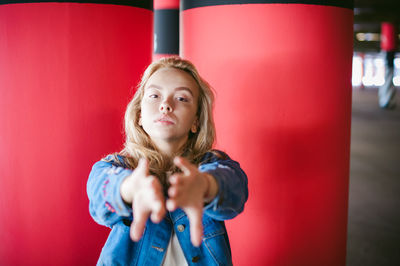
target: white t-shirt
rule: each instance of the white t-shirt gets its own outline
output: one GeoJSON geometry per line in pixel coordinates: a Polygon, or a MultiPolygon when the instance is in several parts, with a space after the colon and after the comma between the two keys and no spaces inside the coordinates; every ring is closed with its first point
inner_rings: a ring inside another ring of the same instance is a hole
{"type": "Polygon", "coordinates": [[[184,254],[180,245],[178,239],[174,230],[172,230],[172,235],[170,239],[164,259],[162,265],[165,266],[188,266],[188,264],[185,259],[184,254]]]}

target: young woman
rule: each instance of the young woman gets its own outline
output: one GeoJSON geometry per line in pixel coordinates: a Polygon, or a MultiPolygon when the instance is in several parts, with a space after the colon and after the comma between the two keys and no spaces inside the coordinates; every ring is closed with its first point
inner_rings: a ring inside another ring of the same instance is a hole
{"type": "Polygon", "coordinates": [[[112,229],[99,258],[98,265],[193,265],[232,265],[232,260],[230,247],[224,221],[233,218],[243,211],[244,205],[248,197],[247,178],[238,163],[229,158],[225,153],[211,149],[216,135],[212,115],[213,94],[208,84],[200,76],[192,63],[178,57],[168,57],[153,63],[146,69],[138,88],[125,113],[125,129],[126,139],[123,151],[108,156],[94,164],[88,180],[87,191],[90,202],[90,213],[95,221],[112,229]]]}

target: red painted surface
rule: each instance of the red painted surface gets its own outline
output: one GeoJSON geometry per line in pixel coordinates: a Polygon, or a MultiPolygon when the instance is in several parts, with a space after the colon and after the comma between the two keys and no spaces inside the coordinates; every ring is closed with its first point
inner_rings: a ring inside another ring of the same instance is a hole
{"type": "Polygon", "coordinates": [[[396,51],[397,47],[397,38],[398,40],[396,28],[394,23],[386,22],[382,22],[381,25],[381,49],[385,51],[396,51]]]}
{"type": "Polygon", "coordinates": [[[345,265],[349,164],[351,101],[351,80],[353,13],[348,9],[325,6],[290,4],[250,4],[203,7],[183,11],[182,18],[181,50],[183,56],[193,61],[201,73],[216,90],[215,116],[217,129],[217,147],[227,151],[233,158],[238,160],[248,174],[250,195],[244,213],[228,223],[234,261],[234,265],[345,265]]]}
{"type": "Polygon", "coordinates": [[[154,0],[153,3],[153,8],[154,10],[161,9],[179,9],[180,7],[180,0],[154,0]]]}
{"type": "Polygon", "coordinates": [[[144,69],[151,62],[152,26],[152,11],[133,7],[95,4],[42,3],[38,4],[22,4],[0,5],[0,153],[0,240],[0,265],[94,265],[105,241],[109,230],[95,223],[89,215],[86,182],[92,164],[106,154],[121,149],[123,141],[122,117],[127,103],[144,69]]]}

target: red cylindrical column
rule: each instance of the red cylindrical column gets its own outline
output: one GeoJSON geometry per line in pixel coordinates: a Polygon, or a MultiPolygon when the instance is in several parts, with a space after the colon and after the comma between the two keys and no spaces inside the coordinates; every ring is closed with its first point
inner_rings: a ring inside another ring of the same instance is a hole
{"type": "Polygon", "coordinates": [[[393,82],[394,72],[394,63],[395,55],[397,48],[397,42],[398,38],[397,34],[396,25],[391,22],[381,22],[381,48],[384,55],[385,63],[385,82],[380,86],[378,91],[379,105],[381,108],[388,109],[394,109],[396,106],[395,96],[396,94],[396,89],[393,82]]]}
{"type": "Polygon", "coordinates": [[[384,51],[395,51],[397,48],[397,39],[398,39],[396,31],[396,26],[394,23],[388,22],[382,22],[381,25],[381,49],[384,51]]]}
{"type": "Polygon", "coordinates": [[[153,11],[151,1],[140,1],[140,6],[132,0],[130,5],[114,5],[112,1],[96,1],[100,4],[76,3],[32,3],[6,4],[1,0],[0,9],[0,176],[1,181],[0,192],[0,265],[94,265],[109,231],[93,221],[89,214],[86,184],[91,165],[107,153],[118,151],[122,148],[122,120],[126,105],[144,69],[151,61],[153,11]]]}
{"type": "Polygon", "coordinates": [[[242,164],[249,178],[249,199],[244,213],[227,224],[230,237],[235,265],[345,265],[349,170],[351,99],[351,76],[353,29],[352,1],[289,1],[238,1],[206,1],[184,0],[182,8],[181,55],[191,60],[198,66],[200,72],[216,90],[215,116],[217,131],[217,147],[226,151],[242,164]]]}
{"type": "Polygon", "coordinates": [[[179,54],[179,16],[180,0],[154,0],[154,48],[153,59],[154,61],[166,56],[177,55],[179,54]]]}

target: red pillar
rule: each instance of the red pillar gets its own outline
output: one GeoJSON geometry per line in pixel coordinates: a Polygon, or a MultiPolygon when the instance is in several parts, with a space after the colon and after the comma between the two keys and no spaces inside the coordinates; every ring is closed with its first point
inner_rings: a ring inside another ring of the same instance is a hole
{"type": "Polygon", "coordinates": [[[311,1],[288,1],[227,1],[209,1],[183,0],[182,12],[181,55],[195,63],[204,77],[216,90],[215,116],[217,131],[217,147],[225,150],[242,164],[249,178],[250,197],[244,213],[227,224],[231,241],[234,265],[345,265],[348,195],[351,104],[351,76],[353,29],[352,1],[311,1]]]}
{"type": "Polygon", "coordinates": [[[381,49],[386,52],[395,51],[397,50],[397,42],[398,38],[397,33],[396,26],[394,23],[390,22],[382,22],[381,25],[381,49]]]}
{"type": "Polygon", "coordinates": [[[114,5],[112,1],[97,1],[103,4],[75,3],[48,3],[40,1],[26,1],[31,3],[5,4],[1,1],[0,10],[0,183],[0,265],[94,265],[110,230],[96,224],[89,215],[86,183],[92,164],[106,154],[120,150],[123,143],[123,131],[122,120],[126,105],[144,69],[151,61],[152,24],[153,18],[152,1],[140,1],[140,5],[131,0],[131,5],[114,5]]]}
{"type": "Polygon", "coordinates": [[[177,55],[179,54],[179,16],[180,0],[154,0],[154,48],[153,59],[154,61],[166,56],[177,55]]]}
{"type": "Polygon", "coordinates": [[[397,43],[398,37],[395,23],[389,22],[381,22],[381,49],[384,54],[385,64],[385,81],[383,85],[379,87],[378,93],[379,101],[379,107],[386,109],[394,109],[396,106],[396,89],[393,83],[394,71],[394,63],[395,55],[397,48],[397,43]]]}

